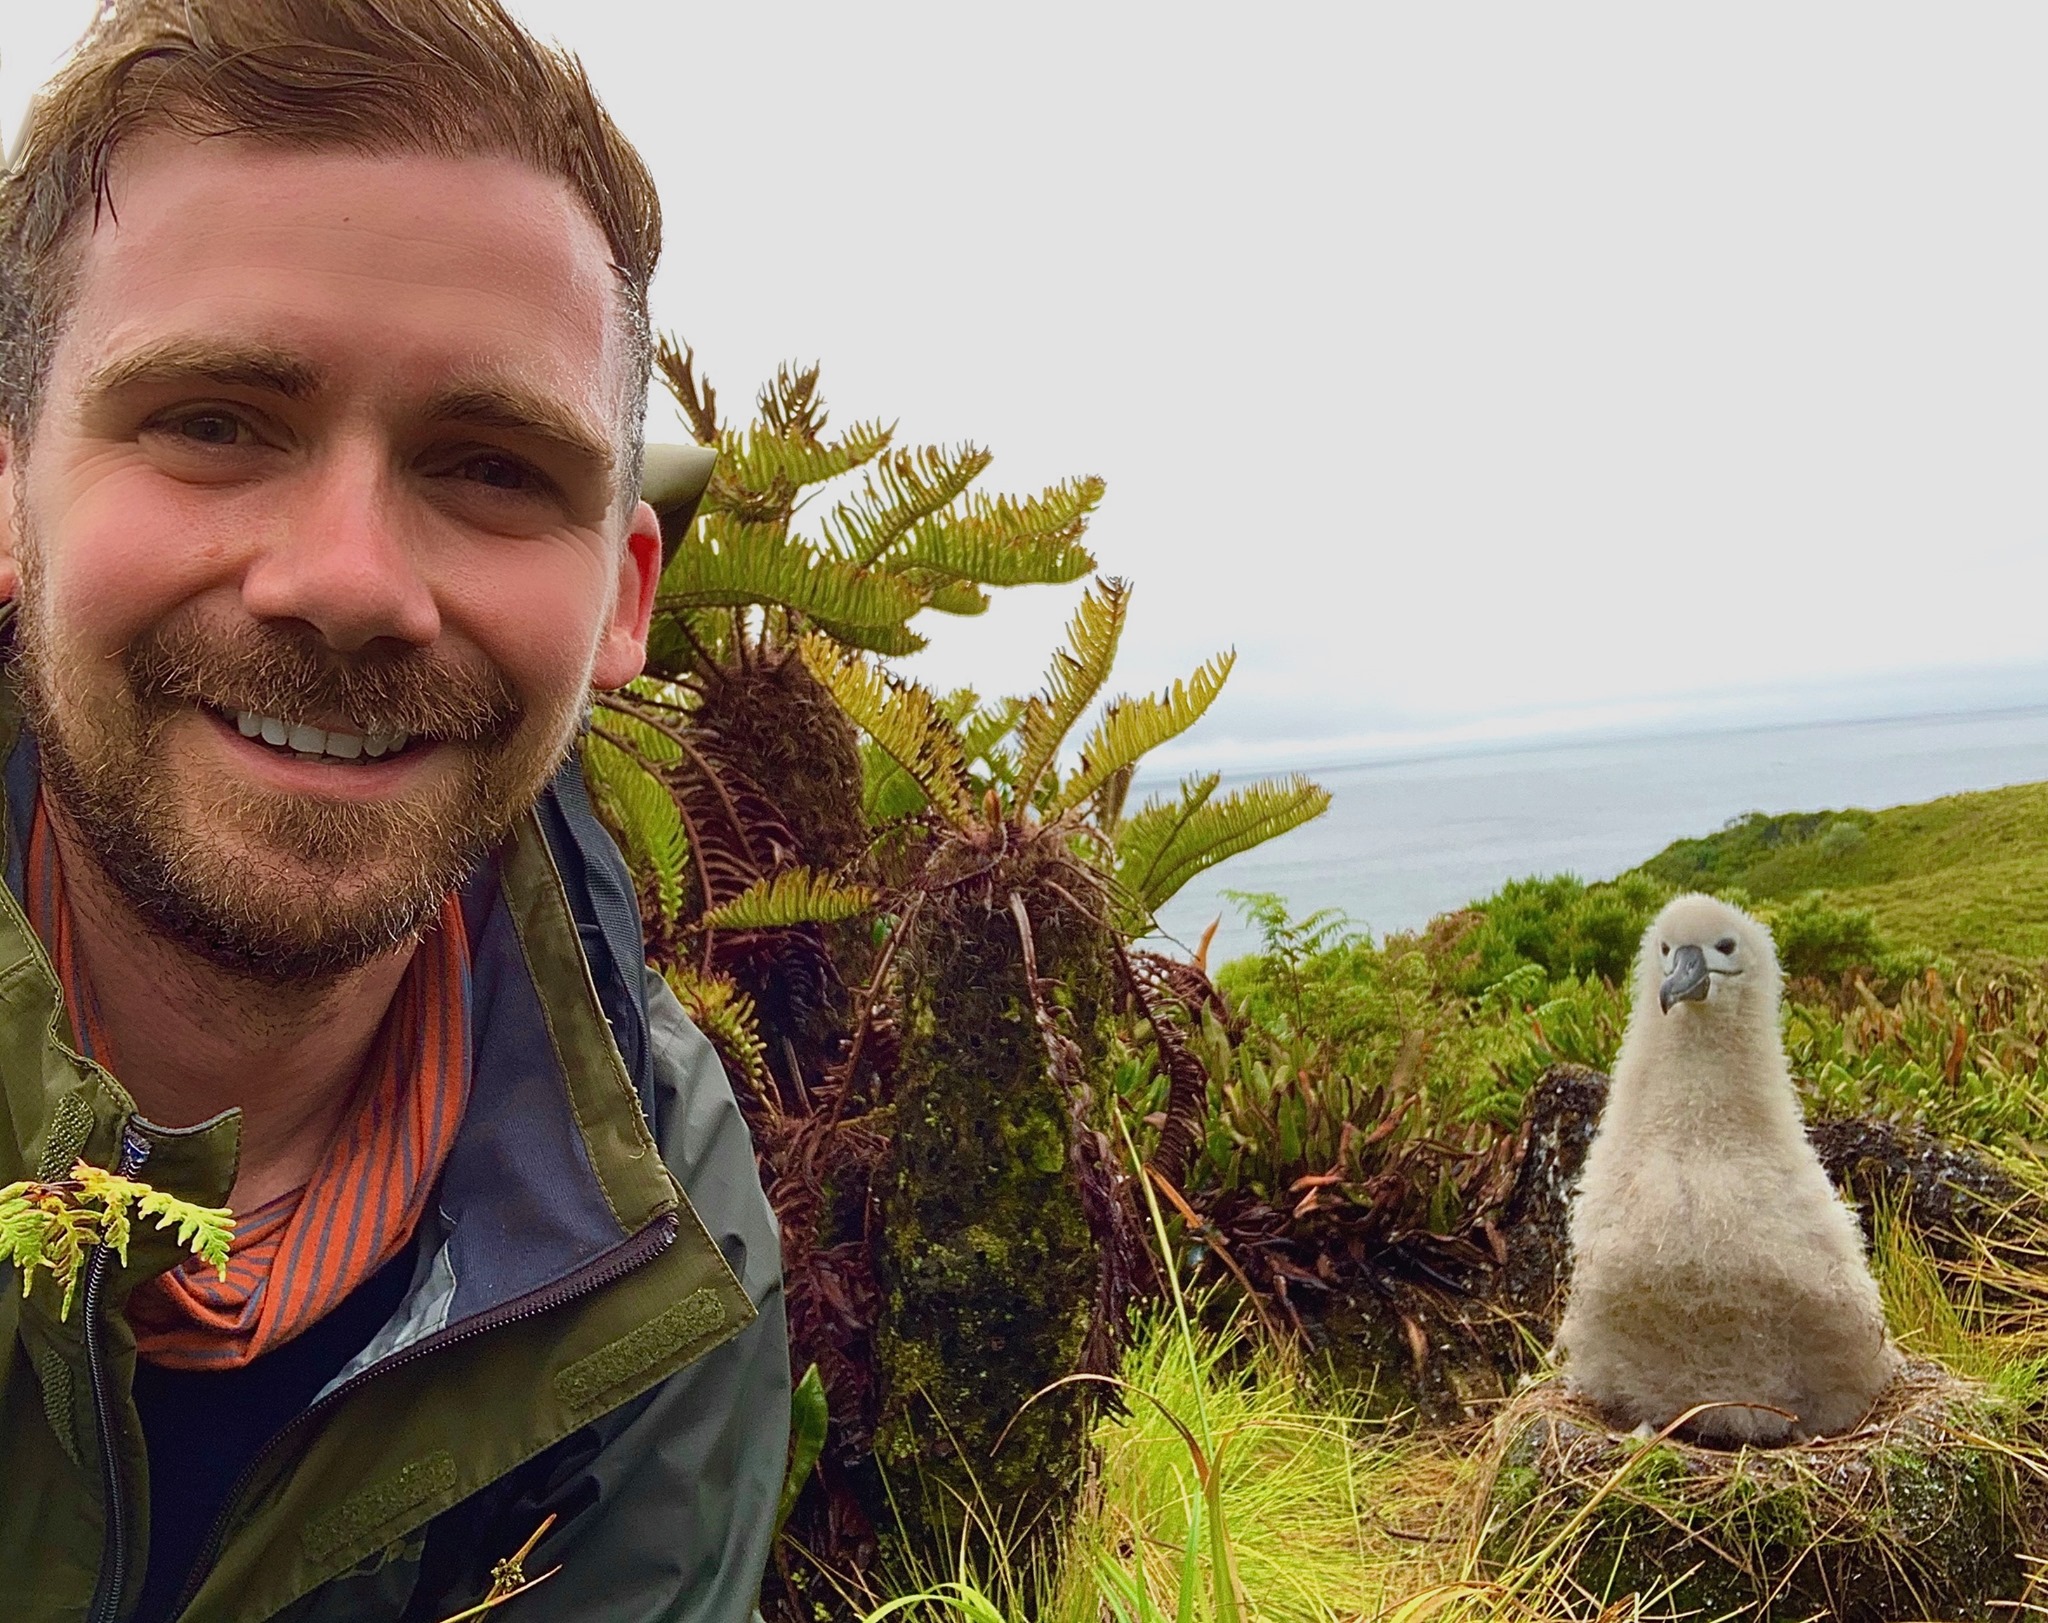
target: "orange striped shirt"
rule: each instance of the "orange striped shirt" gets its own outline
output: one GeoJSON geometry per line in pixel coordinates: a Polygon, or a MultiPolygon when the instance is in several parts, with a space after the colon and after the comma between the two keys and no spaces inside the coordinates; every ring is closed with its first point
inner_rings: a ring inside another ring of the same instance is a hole
{"type": "MultiPolygon", "coordinates": [[[[466,1108],[470,1082],[470,950],[459,901],[452,893],[411,959],[366,1060],[357,1091],[317,1171],[306,1185],[238,1217],[226,1279],[195,1259],[137,1288],[127,1309],[142,1358],[175,1368],[222,1368],[243,1365],[309,1328],[406,1245],[426,1208],[466,1108]]],[[[81,1051],[118,1075],[114,1055],[74,941],[57,852],[39,797],[26,856],[24,892],[29,918],[51,957],[67,1001],[81,1051]]]]}

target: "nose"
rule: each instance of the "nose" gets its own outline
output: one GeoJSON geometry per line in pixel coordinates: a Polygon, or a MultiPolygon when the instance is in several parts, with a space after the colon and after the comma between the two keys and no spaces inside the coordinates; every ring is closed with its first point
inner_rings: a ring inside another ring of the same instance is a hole
{"type": "Polygon", "coordinates": [[[356,452],[338,451],[293,484],[273,534],[244,572],[241,590],[244,607],[259,620],[296,620],[312,627],[337,652],[355,652],[383,639],[420,647],[433,643],[441,630],[437,603],[419,567],[416,539],[408,535],[401,496],[382,459],[367,448],[356,452]]]}

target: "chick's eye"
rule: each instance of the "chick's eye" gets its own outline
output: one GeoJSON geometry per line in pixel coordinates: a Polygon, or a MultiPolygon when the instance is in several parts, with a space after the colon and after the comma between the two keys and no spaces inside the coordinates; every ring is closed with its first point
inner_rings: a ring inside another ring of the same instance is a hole
{"type": "Polygon", "coordinates": [[[1725,937],[1715,943],[1715,951],[1724,956],[1732,956],[1736,950],[1737,942],[1731,937],[1725,937]]]}
{"type": "Polygon", "coordinates": [[[1660,942],[1659,946],[1660,954],[1668,957],[1671,950],[1669,944],[1660,942]]]}

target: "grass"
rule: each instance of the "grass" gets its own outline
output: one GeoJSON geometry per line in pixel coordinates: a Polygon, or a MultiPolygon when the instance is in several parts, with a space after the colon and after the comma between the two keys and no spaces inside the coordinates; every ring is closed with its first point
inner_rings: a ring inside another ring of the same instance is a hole
{"type": "MultiPolygon", "coordinates": [[[[1371,941],[1329,916],[1293,921],[1269,899],[1251,900],[1266,950],[1220,972],[1238,1029],[1210,1021],[1193,1039],[1212,1073],[1210,1129],[1189,1188],[1293,1203],[1305,1181],[1327,1199],[1412,1167],[1416,1186],[1394,1207],[1416,1223],[1454,1223],[1441,1171],[1422,1148],[1480,1144],[1511,1131],[1528,1087],[1555,1061],[1609,1065],[1626,1019],[1628,947],[1661,900],[1683,885],[1737,893],[1767,917],[1799,973],[1785,1009],[1785,1042],[1808,1113],[1884,1115],[1974,1143],[2001,1162],[2020,1194],[1990,1236],[1936,1257],[1895,1213],[1879,1212],[1870,1254],[1896,1340],[1914,1358],[1972,1384],[1994,1415],[1967,1443],[2038,1497],[2048,1491],[2048,1169],[2048,854],[2048,784],[1885,811],[1749,819],[1703,841],[1681,842],[1614,885],[1525,880],[1420,932],[1371,941]]],[[[1192,1315],[1177,1290],[1169,1309],[1145,1323],[1122,1364],[1127,1400],[1097,1422],[1098,1468],[1053,1574],[1007,1571],[999,1538],[870,1615],[1024,1623],[1018,1595],[1047,1595],[1031,1623],[1338,1623],[1553,1623],[1714,1617],[1683,1571],[1658,1571],[1595,1549],[1610,1501],[1648,1506],[1654,1517],[1705,1516],[1756,1560],[1819,1544],[1870,1509],[1830,1498],[1825,1467],[1686,1488],[1665,1445],[1608,1460],[1565,1514],[1488,1532],[1483,1506],[1501,1458],[1497,1427],[1416,1427],[1323,1377],[1258,1321],[1192,1315]]],[[[1165,1087],[1137,1042],[1125,1054],[1116,1093],[1132,1122],[1161,1107],[1165,1087]]],[[[1184,1240],[1157,1225],[1160,1255],[1181,1257],[1184,1240]]]]}
{"type": "Polygon", "coordinates": [[[1877,811],[1751,816],[1712,836],[1677,842],[1634,872],[1677,888],[1735,889],[1757,900],[1787,900],[1818,890],[1839,908],[1868,909],[1884,936],[1987,967],[2039,966],[2048,961],[2048,783],[2034,783],[1877,811]]]}

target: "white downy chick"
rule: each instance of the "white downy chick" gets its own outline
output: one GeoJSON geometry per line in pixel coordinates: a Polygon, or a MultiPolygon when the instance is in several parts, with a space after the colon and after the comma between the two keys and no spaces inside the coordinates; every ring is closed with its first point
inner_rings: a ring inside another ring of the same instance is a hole
{"type": "Polygon", "coordinates": [[[1708,1409],[1687,1428],[1702,1441],[1775,1443],[1845,1431],[1859,1421],[1899,1368],[1854,1212],[1838,1198],[1804,1133],[1779,1034],[1780,973],[1770,933],[1744,912],[1710,897],[1688,894],[1669,903],[1642,938],[1631,1016],[1570,1218],[1572,1277],[1557,1341],[1570,1385],[1621,1427],[1662,1427],[1704,1401],[1758,1406],[1708,1409]]]}

